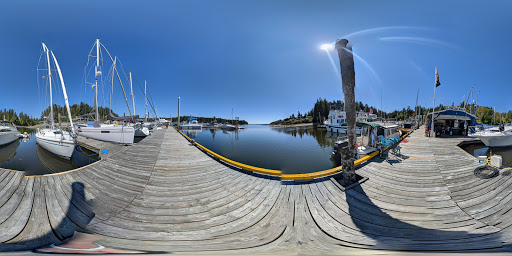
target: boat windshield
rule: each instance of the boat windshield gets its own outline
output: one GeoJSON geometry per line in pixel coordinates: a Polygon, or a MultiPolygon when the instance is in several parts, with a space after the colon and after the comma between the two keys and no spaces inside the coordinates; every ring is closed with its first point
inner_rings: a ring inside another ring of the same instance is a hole
{"type": "Polygon", "coordinates": [[[3,127],[14,127],[14,124],[13,124],[9,122],[0,122],[0,126],[3,127]]]}

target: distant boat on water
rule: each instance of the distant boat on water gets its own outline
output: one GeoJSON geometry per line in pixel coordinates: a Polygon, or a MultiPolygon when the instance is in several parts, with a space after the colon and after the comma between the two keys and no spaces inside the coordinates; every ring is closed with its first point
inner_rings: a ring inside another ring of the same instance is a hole
{"type": "Polygon", "coordinates": [[[181,125],[181,129],[188,130],[200,130],[202,129],[202,125],[198,123],[197,119],[191,117],[186,123],[181,125]]]}

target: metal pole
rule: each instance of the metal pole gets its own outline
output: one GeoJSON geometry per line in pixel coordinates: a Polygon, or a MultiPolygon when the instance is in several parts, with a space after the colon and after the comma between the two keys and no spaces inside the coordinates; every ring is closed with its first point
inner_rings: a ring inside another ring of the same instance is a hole
{"type": "Polygon", "coordinates": [[[177,125],[179,130],[180,126],[180,97],[178,97],[178,123],[177,125]]]}
{"type": "Polygon", "coordinates": [[[147,116],[149,116],[148,112],[147,111],[147,103],[148,105],[147,100],[147,82],[145,79],[145,87],[144,91],[145,101],[145,120],[147,123],[147,116]]]}
{"type": "MultiPolygon", "coordinates": [[[[431,137],[434,137],[434,119],[435,103],[435,98],[437,85],[436,84],[436,78],[435,76],[435,81],[434,86],[435,84],[434,93],[433,104],[433,108],[431,122],[431,137]]],[[[436,70],[437,72],[437,68],[436,66],[436,70]]]]}
{"type": "Polygon", "coordinates": [[[132,99],[133,112],[132,119],[134,119],[135,113],[135,103],[132,83],[132,74],[133,73],[129,72],[130,84],[130,88],[132,99]]]}
{"type": "Polygon", "coordinates": [[[101,121],[99,120],[98,103],[98,75],[100,75],[102,73],[98,71],[99,63],[99,47],[100,47],[99,43],[99,39],[97,39],[96,42],[96,57],[97,61],[95,69],[95,100],[96,104],[95,109],[95,113],[96,121],[101,121]]]}

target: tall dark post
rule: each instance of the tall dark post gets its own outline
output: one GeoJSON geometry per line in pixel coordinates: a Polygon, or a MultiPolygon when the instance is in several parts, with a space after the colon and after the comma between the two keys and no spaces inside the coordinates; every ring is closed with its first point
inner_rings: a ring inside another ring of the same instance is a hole
{"type": "Polygon", "coordinates": [[[179,130],[180,128],[180,97],[178,97],[178,122],[177,126],[179,130]]]}
{"type": "Polygon", "coordinates": [[[355,86],[355,78],[354,63],[352,49],[348,44],[348,40],[344,39],[341,39],[336,41],[335,47],[338,53],[342,80],[342,86],[345,102],[345,108],[347,119],[347,127],[348,147],[345,147],[342,151],[341,160],[341,164],[343,167],[343,177],[345,185],[353,184],[356,180],[354,164],[354,156],[356,140],[356,119],[355,96],[354,88],[355,86]]]}

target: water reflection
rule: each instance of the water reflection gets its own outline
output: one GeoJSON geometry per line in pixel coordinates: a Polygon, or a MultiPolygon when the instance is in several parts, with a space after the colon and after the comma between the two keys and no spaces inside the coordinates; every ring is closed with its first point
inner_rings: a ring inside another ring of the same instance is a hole
{"type": "Polygon", "coordinates": [[[0,146],[0,163],[2,163],[11,160],[16,154],[16,150],[20,144],[20,140],[18,140],[6,145],[0,146]]]}
{"type": "Polygon", "coordinates": [[[260,125],[245,125],[243,129],[236,131],[228,131],[219,129],[187,130],[182,130],[185,134],[199,143],[213,151],[233,160],[254,166],[271,169],[281,170],[285,173],[304,173],[324,170],[335,167],[331,154],[335,141],[340,138],[335,134],[329,133],[324,129],[311,126],[299,127],[272,127],[260,125]]]}
{"type": "Polygon", "coordinates": [[[309,136],[314,137],[319,145],[324,148],[328,148],[333,149],[334,144],[337,140],[341,140],[343,137],[335,133],[327,132],[327,130],[322,128],[318,128],[314,126],[308,126],[304,127],[272,127],[272,131],[273,130],[277,132],[281,132],[295,137],[299,136],[301,139],[304,136],[309,136]]]}
{"type": "Polygon", "coordinates": [[[462,147],[465,151],[472,155],[476,157],[480,156],[484,156],[500,155],[502,158],[502,162],[503,166],[510,167],[512,167],[512,147],[508,147],[492,148],[487,147],[482,143],[477,143],[479,144],[474,144],[462,147]]]}
{"type": "Polygon", "coordinates": [[[77,168],[73,163],[73,162],[74,161],[61,158],[49,152],[41,147],[42,146],[37,145],[36,150],[38,158],[43,165],[43,166],[47,168],[50,172],[55,173],[66,171],[72,169],[77,168]]]}
{"type": "Polygon", "coordinates": [[[0,147],[0,168],[15,170],[24,171],[26,175],[41,175],[65,171],[81,167],[87,165],[96,161],[98,159],[94,159],[93,152],[88,152],[84,153],[75,150],[70,160],[62,159],[45,150],[38,145],[35,136],[35,130],[19,127],[18,130],[22,133],[27,132],[30,136],[27,138],[20,139],[10,144],[0,147]]]}

